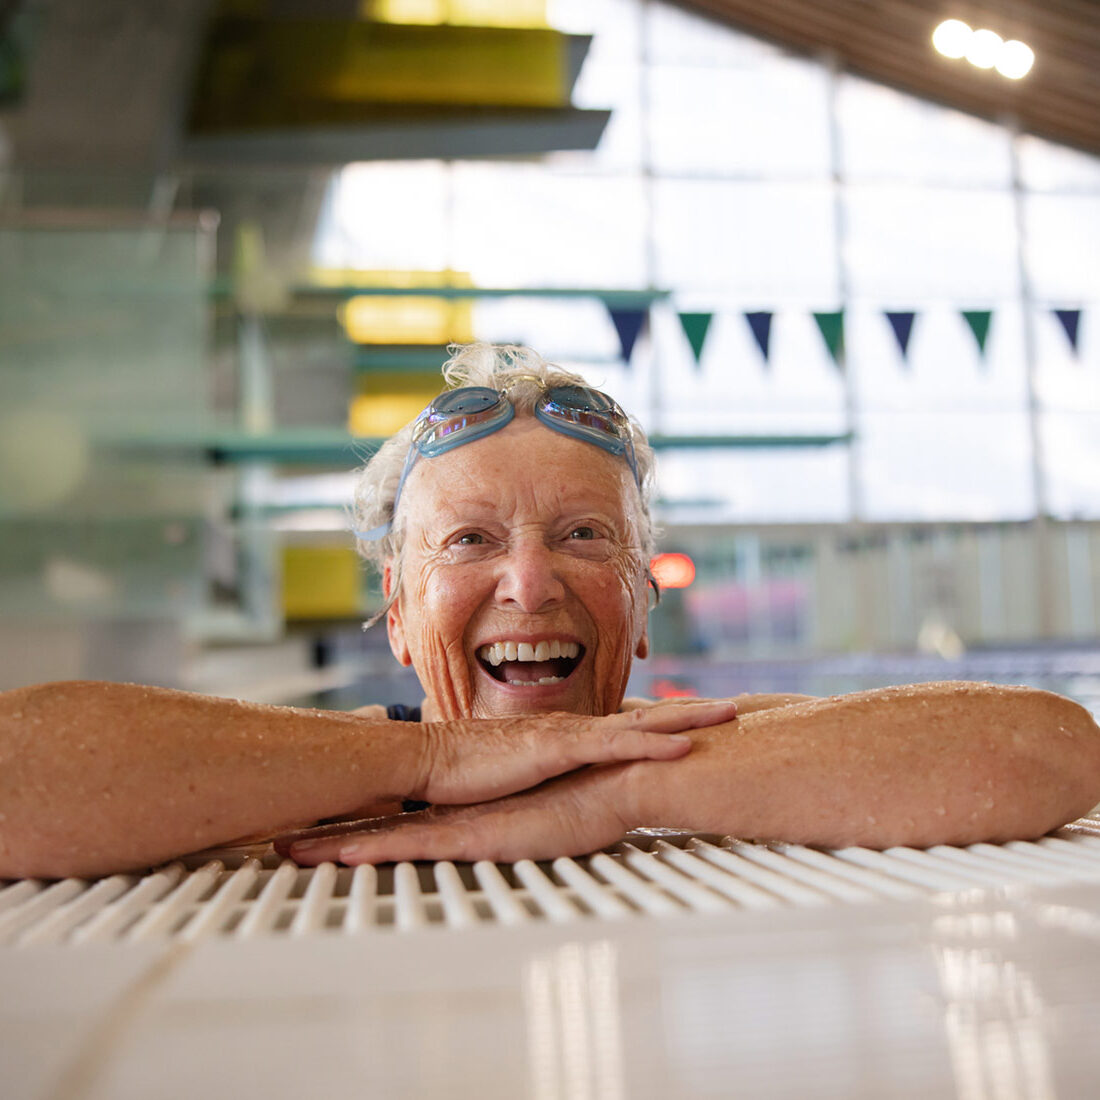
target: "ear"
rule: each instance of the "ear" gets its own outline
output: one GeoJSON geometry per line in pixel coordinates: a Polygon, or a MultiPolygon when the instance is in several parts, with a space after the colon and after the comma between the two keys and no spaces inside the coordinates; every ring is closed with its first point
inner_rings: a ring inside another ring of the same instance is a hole
{"type": "MultiPolygon", "coordinates": [[[[400,595],[399,593],[387,613],[386,621],[388,638],[393,655],[400,664],[407,667],[411,664],[411,655],[406,642],[400,605],[400,595]]],[[[383,595],[388,600],[393,589],[394,580],[392,561],[387,561],[383,568],[383,595]]]]}
{"type": "Polygon", "coordinates": [[[634,655],[637,659],[643,660],[647,658],[650,651],[650,644],[648,634],[648,622],[649,606],[648,601],[649,589],[652,582],[652,575],[647,567],[644,575],[644,579],[641,584],[641,591],[639,596],[640,606],[640,613],[642,618],[640,634],[635,648],[634,655]]]}

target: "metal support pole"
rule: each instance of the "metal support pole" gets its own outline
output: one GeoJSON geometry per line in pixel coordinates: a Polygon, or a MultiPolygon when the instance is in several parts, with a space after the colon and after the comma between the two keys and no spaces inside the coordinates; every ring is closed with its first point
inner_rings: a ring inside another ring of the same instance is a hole
{"type": "Polygon", "coordinates": [[[1034,510],[1033,537],[1035,556],[1035,578],[1038,610],[1037,627],[1039,637],[1048,638],[1055,634],[1054,582],[1051,538],[1050,511],[1045,472],[1045,457],[1042,438],[1041,411],[1037,381],[1037,346],[1034,311],[1035,305],[1027,254],[1026,197],[1022,179],[1019,150],[1020,136],[1017,121],[1011,118],[1008,122],[1016,242],[1026,386],[1026,402],[1031,464],[1031,478],[1034,510]]]}
{"type": "MultiPolygon", "coordinates": [[[[837,98],[841,72],[837,55],[830,52],[823,57],[827,76],[828,121],[837,273],[837,292],[840,309],[846,311],[850,300],[850,281],[846,259],[848,230],[845,205],[842,149],[837,106],[837,98]]],[[[850,521],[857,524],[864,519],[864,505],[859,467],[860,447],[857,429],[858,405],[855,382],[849,369],[845,339],[838,350],[837,365],[841,373],[844,390],[845,429],[851,437],[847,446],[847,483],[850,521]]]]}
{"type": "MultiPolygon", "coordinates": [[[[639,38],[639,112],[642,192],[645,223],[645,286],[648,291],[655,291],[657,280],[657,255],[655,225],[654,175],[651,126],[652,118],[649,72],[651,56],[650,43],[652,12],[651,0],[643,0],[640,11],[642,22],[639,38]]],[[[648,406],[649,432],[652,436],[661,434],[661,416],[663,404],[659,366],[652,331],[652,303],[649,321],[648,406]]]]}

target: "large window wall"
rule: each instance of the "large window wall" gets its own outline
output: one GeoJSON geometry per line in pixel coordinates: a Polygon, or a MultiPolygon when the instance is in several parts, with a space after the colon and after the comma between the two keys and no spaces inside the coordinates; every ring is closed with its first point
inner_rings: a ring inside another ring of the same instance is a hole
{"type": "Polygon", "coordinates": [[[1100,501],[1100,160],[847,76],[666,4],[636,0],[554,0],[549,9],[555,26],[595,36],[573,98],[579,106],[614,109],[598,150],[531,161],[427,161],[352,165],[341,173],[330,195],[315,247],[318,264],[343,268],[455,269],[490,287],[667,289],[628,365],[623,363],[614,326],[599,301],[509,298],[478,303],[474,326],[480,338],[525,341],[609,388],[655,432],[699,435],[856,433],[852,448],[666,451],[659,482],[666,522],[700,522],[1026,518],[1037,510],[1035,459],[1039,458],[1041,503],[1055,516],[1097,516],[1100,501]],[[844,309],[846,352],[841,370],[823,341],[812,314],[844,309]],[[696,361],[676,313],[714,313],[702,356],[696,361]],[[774,314],[766,362],[743,315],[750,310],[774,314]],[[883,311],[915,313],[908,353],[903,357],[883,311]],[[992,311],[984,352],[961,311],[992,311]],[[1051,311],[1081,309],[1077,350],[1051,311]]]}

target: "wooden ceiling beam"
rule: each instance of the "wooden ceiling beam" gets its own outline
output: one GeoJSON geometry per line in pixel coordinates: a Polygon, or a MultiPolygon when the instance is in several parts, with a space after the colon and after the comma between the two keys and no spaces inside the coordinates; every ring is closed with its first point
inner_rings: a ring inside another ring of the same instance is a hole
{"type": "Polygon", "coordinates": [[[1022,130],[1100,155],[1100,6],[1093,0],[859,0],[773,0],[765,5],[756,0],[676,0],[679,6],[716,19],[802,54],[834,56],[842,70],[996,122],[1012,116],[1022,130]],[[944,18],[953,17],[1026,41],[1037,54],[1035,69],[1021,81],[1010,81],[997,74],[941,57],[930,45],[931,30],[944,18]]]}

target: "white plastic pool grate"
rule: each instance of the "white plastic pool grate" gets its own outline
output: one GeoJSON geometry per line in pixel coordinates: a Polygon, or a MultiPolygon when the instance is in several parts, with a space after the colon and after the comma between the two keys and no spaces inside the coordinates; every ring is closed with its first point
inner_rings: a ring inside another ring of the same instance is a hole
{"type": "Polygon", "coordinates": [[[236,938],[401,932],[433,926],[456,930],[478,925],[653,918],[679,914],[845,905],[927,897],[938,893],[1028,885],[1049,886],[1100,880],[1100,812],[1095,812],[1038,841],[879,851],[857,848],[829,850],[677,834],[637,834],[610,850],[587,857],[507,864],[402,863],[395,866],[302,869],[266,851],[257,857],[239,849],[207,854],[204,860],[176,862],[143,875],[118,875],[91,882],[79,880],[0,882],[0,946],[81,945],[107,941],[196,940],[209,936],[236,938]]]}

